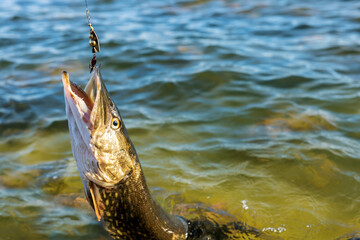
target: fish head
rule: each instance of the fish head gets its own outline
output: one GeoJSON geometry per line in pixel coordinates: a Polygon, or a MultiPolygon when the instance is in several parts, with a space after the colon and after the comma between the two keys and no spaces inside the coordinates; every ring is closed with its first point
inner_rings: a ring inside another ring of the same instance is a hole
{"type": "Polygon", "coordinates": [[[127,178],[133,170],[139,168],[139,161],[134,147],[129,137],[119,111],[109,95],[98,68],[95,68],[92,75],[84,90],[69,80],[69,75],[63,71],[62,78],[70,136],[73,155],[76,160],[78,169],[86,191],[90,181],[91,182],[103,187],[111,188],[121,181],[127,178]]]}

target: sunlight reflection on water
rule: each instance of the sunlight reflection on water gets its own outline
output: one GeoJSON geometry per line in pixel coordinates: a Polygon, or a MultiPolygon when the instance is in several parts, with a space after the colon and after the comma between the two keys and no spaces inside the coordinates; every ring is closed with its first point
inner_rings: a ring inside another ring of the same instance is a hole
{"type": "MultiPolygon", "coordinates": [[[[120,111],[140,157],[149,184],[157,201],[168,210],[196,216],[196,212],[191,206],[201,206],[201,214],[225,221],[230,215],[270,234],[287,239],[333,239],[360,229],[360,161],[360,117],[359,22],[360,4],[355,1],[273,1],[131,1],[88,1],[92,20],[103,46],[97,58],[102,67],[102,73],[111,94],[120,111]],[[210,208],[226,214],[217,215],[210,208]]],[[[83,85],[88,79],[88,62],[91,56],[88,40],[88,30],[84,4],[80,1],[14,1],[4,1],[0,13],[1,84],[0,89],[0,233],[10,239],[109,239],[84,199],[83,190],[71,151],[60,78],[61,71],[67,70],[72,80],[83,85]]]]}

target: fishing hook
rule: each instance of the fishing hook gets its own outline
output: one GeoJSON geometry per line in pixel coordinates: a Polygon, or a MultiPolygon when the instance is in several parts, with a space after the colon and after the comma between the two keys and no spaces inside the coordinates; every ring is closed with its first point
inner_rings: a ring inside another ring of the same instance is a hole
{"type": "Polygon", "coordinates": [[[89,64],[90,72],[91,73],[94,68],[96,64],[97,59],[96,58],[96,53],[99,52],[100,52],[100,43],[97,35],[94,29],[91,24],[90,19],[90,15],[87,4],[87,0],[85,0],[86,12],[88,21],[88,25],[90,29],[89,39],[90,37],[89,43],[92,48],[93,57],[92,58],[89,64]]]}

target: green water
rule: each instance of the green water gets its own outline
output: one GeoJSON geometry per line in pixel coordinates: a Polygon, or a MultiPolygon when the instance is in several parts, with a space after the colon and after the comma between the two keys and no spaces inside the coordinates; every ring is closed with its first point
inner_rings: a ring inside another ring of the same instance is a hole
{"type": "MultiPolygon", "coordinates": [[[[232,216],[269,234],[287,239],[333,239],[360,231],[360,42],[360,5],[358,1],[277,1],[273,0],[259,1],[97,1],[88,1],[92,17],[92,21],[102,44],[98,59],[102,66],[102,73],[111,95],[121,113],[139,155],[150,188],[155,199],[169,211],[193,217],[204,215],[224,221],[232,216]],[[200,209],[212,208],[216,213],[200,209]]],[[[71,151],[60,74],[64,69],[70,73],[70,79],[84,85],[88,78],[88,62],[91,58],[84,5],[82,1],[29,1],[11,0],[3,2],[0,15],[0,239],[109,239],[84,197],[82,186],[71,151]]]]}

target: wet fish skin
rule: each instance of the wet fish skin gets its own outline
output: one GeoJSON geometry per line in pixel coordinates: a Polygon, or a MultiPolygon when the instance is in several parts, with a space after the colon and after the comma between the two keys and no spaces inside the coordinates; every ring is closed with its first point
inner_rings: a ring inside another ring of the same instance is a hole
{"type": "Polygon", "coordinates": [[[137,153],[129,137],[124,123],[116,106],[111,99],[101,77],[99,69],[95,68],[91,78],[83,92],[74,83],[70,82],[68,74],[64,72],[62,77],[63,81],[70,136],[72,149],[84,187],[87,199],[97,215],[98,220],[102,219],[106,229],[114,239],[156,239],[163,240],[187,238],[187,223],[182,218],[168,214],[153,200],[148,189],[137,153]],[[115,127],[113,121],[117,122],[115,127]]]}
{"type": "Polygon", "coordinates": [[[242,239],[282,239],[277,237],[267,236],[262,231],[238,222],[233,222],[221,226],[207,219],[190,221],[178,216],[171,215],[162,209],[152,198],[146,182],[136,150],[129,137],[124,123],[116,106],[110,97],[100,74],[100,70],[96,66],[84,91],[69,80],[69,75],[64,71],[62,77],[72,150],[86,194],[87,200],[94,210],[99,222],[102,218],[106,229],[114,239],[137,240],[181,240],[210,239],[219,240],[228,239],[229,230],[236,230],[242,239]]]}
{"type": "Polygon", "coordinates": [[[105,228],[114,239],[174,239],[186,239],[187,228],[185,227],[186,222],[178,217],[169,215],[159,206],[155,203],[150,194],[146,185],[144,176],[141,172],[141,176],[136,176],[136,174],[132,174],[125,180],[118,183],[112,189],[96,186],[96,200],[102,211],[102,217],[105,224],[105,228]]]}

